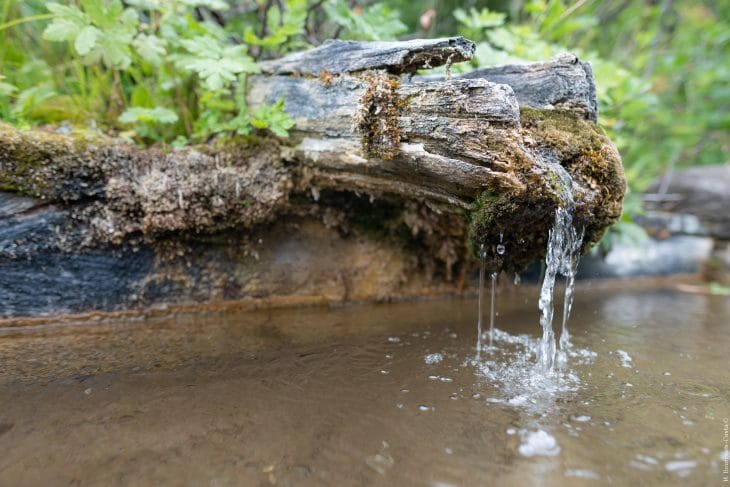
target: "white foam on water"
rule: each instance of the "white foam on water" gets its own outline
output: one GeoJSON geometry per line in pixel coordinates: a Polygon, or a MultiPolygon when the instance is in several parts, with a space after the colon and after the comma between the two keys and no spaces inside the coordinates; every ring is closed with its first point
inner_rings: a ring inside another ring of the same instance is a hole
{"type": "Polygon", "coordinates": [[[623,350],[617,350],[617,355],[618,355],[621,362],[621,366],[625,368],[632,368],[633,366],[633,360],[627,352],[623,350]]]}
{"type": "Polygon", "coordinates": [[[592,363],[596,355],[595,353],[573,347],[571,352],[554,369],[546,370],[535,360],[539,353],[542,340],[525,335],[513,335],[495,328],[494,335],[496,345],[483,360],[474,360],[470,363],[475,367],[475,372],[478,377],[487,380],[492,386],[496,386],[502,394],[492,395],[488,402],[506,404],[518,408],[543,412],[553,404],[557,396],[577,391],[581,383],[579,377],[569,366],[568,359],[574,355],[581,357],[577,363],[586,364],[592,363]]]}
{"type": "Polygon", "coordinates": [[[670,472],[675,473],[681,477],[684,477],[690,474],[691,470],[697,466],[698,462],[691,460],[680,460],[678,461],[670,461],[665,464],[665,469],[670,472]]]}
{"type": "Polygon", "coordinates": [[[524,456],[529,458],[535,456],[558,456],[561,450],[555,438],[544,430],[531,431],[521,430],[520,435],[522,442],[518,449],[519,453],[524,456]]]}
{"type": "Polygon", "coordinates": [[[440,353],[431,353],[424,356],[424,362],[428,365],[432,365],[440,363],[443,359],[443,355],[440,353]]]}
{"type": "Polygon", "coordinates": [[[650,465],[657,465],[658,461],[652,457],[640,454],[636,454],[636,459],[650,465]]]}
{"type": "Polygon", "coordinates": [[[594,480],[600,480],[599,474],[591,470],[585,469],[567,469],[564,473],[566,477],[573,477],[594,480]]]}

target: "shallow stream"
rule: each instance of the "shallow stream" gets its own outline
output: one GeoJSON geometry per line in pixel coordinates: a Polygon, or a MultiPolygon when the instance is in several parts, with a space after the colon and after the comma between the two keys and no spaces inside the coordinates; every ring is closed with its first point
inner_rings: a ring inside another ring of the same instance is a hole
{"type": "Polygon", "coordinates": [[[0,329],[0,484],[6,485],[394,485],[459,486],[482,485],[721,485],[726,467],[727,419],[730,415],[730,298],[678,293],[669,287],[591,286],[582,282],[577,288],[570,325],[572,344],[567,361],[546,375],[535,371],[539,335],[538,288],[505,286],[498,291],[493,348],[485,345],[476,363],[476,300],[444,300],[385,305],[246,312],[230,310],[38,325],[0,329]]]}

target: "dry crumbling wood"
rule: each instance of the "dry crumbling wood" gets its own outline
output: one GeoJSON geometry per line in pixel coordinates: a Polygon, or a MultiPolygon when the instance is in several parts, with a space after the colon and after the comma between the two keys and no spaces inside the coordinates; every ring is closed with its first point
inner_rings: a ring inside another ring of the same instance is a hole
{"type": "MultiPolygon", "coordinates": [[[[82,132],[65,135],[0,126],[0,190],[35,197],[32,209],[44,202],[51,203],[28,218],[17,198],[0,215],[0,234],[9,237],[0,248],[0,267],[25,258],[29,263],[40,250],[46,255],[77,254],[110,245],[149,249],[158,262],[172,243],[192,235],[210,235],[233,229],[239,233],[297,211],[290,196],[328,191],[362,194],[408,208],[400,220],[445,267],[442,275],[449,279],[465,256],[467,219],[471,244],[493,250],[500,241],[509,249],[503,256],[490,251],[489,265],[495,269],[518,270],[544,253],[548,231],[566,190],[574,195],[577,223],[586,227],[586,246],[591,245],[620,214],[625,183],[617,151],[594,122],[597,113],[591,67],[568,54],[546,63],[482,70],[455,80],[408,76],[415,70],[469,59],[474,43],[458,38],[389,43],[330,42],[318,48],[264,64],[264,74],[249,79],[248,103],[252,106],[284,100],[285,109],[296,122],[289,139],[256,139],[167,151],[156,148],[141,149],[95,133],[82,132]],[[561,187],[561,170],[572,177],[571,187],[561,187]]],[[[344,224],[337,204],[320,212],[327,226],[344,224]]],[[[192,280],[180,278],[175,286],[191,286],[192,280]]],[[[226,289],[250,289],[226,284],[226,289]]]]}

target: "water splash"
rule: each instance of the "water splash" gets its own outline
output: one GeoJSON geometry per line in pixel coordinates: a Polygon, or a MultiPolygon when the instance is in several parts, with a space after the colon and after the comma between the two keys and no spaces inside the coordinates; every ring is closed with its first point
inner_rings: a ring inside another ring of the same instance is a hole
{"type": "MultiPolygon", "coordinates": [[[[569,366],[543,371],[535,366],[535,358],[539,356],[542,340],[527,334],[513,335],[503,330],[495,329],[494,338],[496,347],[487,359],[474,363],[476,376],[487,381],[491,387],[497,386],[486,399],[487,402],[501,404],[519,409],[530,415],[540,415],[558,408],[560,399],[576,392],[580,387],[581,381],[577,372],[569,366]]],[[[587,365],[594,362],[596,353],[573,346],[566,354],[571,360],[571,365],[587,365]]]]}

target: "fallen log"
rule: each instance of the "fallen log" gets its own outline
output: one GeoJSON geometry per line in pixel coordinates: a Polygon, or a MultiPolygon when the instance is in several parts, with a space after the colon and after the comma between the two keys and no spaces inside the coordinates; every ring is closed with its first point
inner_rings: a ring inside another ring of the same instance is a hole
{"type": "MultiPolygon", "coordinates": [[[[0,268],[14,269],[0,276],[38,273],[81,257],[109,255],[119,259],[108,269],[123,268],[127,258],[136,272],[115,292],[120,298],[65,299],[68,311],[119,308],[158,302],[296,296],[304,287],[287,282],[271,286],[246,270],[263,266],[246,259],[260,251],[249,246],[252,235],[263,241],[272,222],[316,220],[345,240],[359,234],[400,256],[390,278],[385,271],[377,285],[387,296],[350,276],[349,283],[334,286],[366,289],[342,294],[337,299],[380,299],[396,296],[416,280],[422,283],[406,293],[422,294],[429,283],[462,281],[472,259],[467,254],[484,243],[490,268],[516,272],[543,255],[557,206],[574,203],[577,224],[586,227],[585,248],[593,244],[619,215],[625,186],[620,159],[613,145],[594,123],[597,114],[591,68],[569,54],[547,63],[482,71],[457,79],[409,78],[414,71],[470,59],[475,45],[462,37],[389,43],[328,42],[319,48],[263,64],[262,74],[249,79],[248,103],[252,106],[284,100],[285,109],[296,123],[289,139],[258,138],[172,150],[139,148],[97,133],[77,132],[66,134],[19,130],[0,124],[0,190],[16,194],[0,200],[0,268]],[[236,242],[246,242],[243,262],[219,255],[236,242]],[[415,263],[410,264],[389,235],[408,240],[406,247],[416,250],[415,263]],[[502,255],[493,251],[500,242],[509,250],[502,255]],[[228,261],[226,269],[212,264],[212,259],[228,261]]],[[[10,277],[1,277],[0,305],[7,316],[54,311],[22,304],[10,277]]],[[[50,293],[62,280],[46,285],[50,293]]],[[[326,279],[339,282],[335,271],[326,279]]],[[[279,239],[287,232],[273,229],[279,239]]],[[[373,271],[365,264],[362,274],[373,271]]]]}

